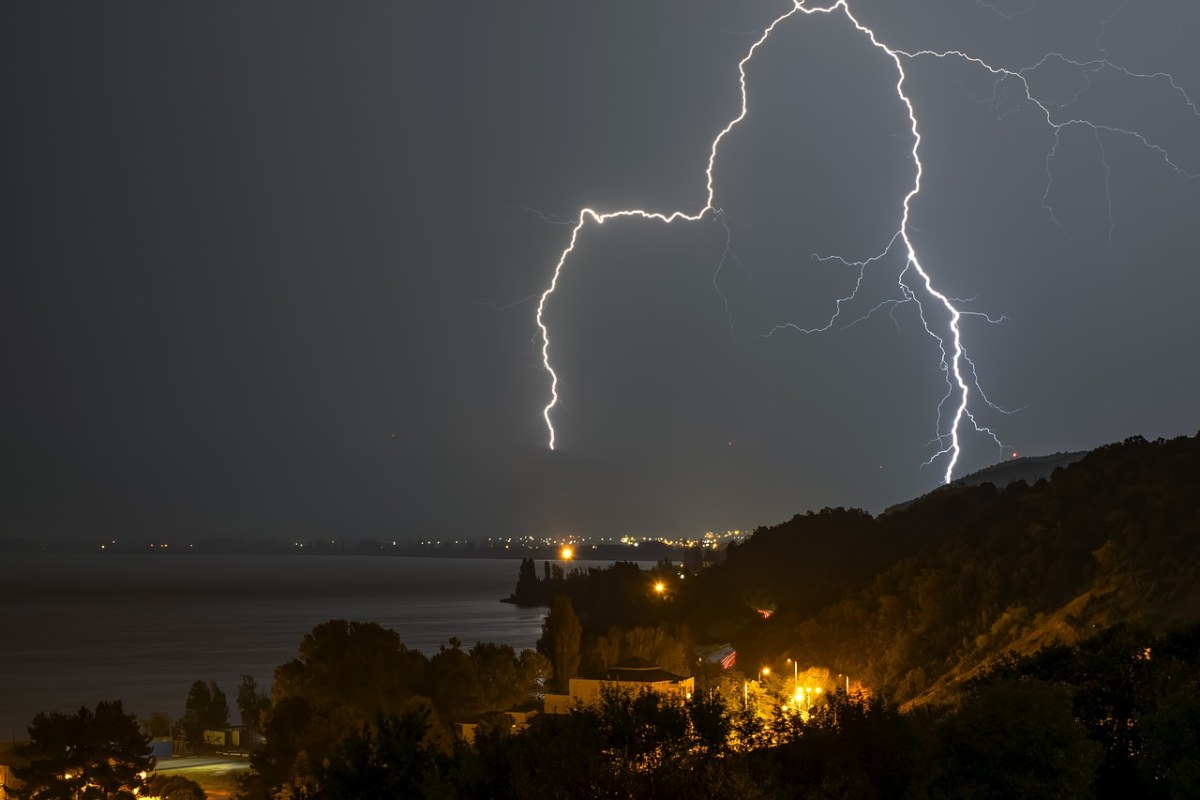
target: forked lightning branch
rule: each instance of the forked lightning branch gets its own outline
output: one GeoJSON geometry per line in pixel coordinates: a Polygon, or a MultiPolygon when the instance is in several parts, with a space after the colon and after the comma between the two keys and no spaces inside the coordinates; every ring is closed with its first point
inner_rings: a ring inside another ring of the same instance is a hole
{"type": "MultiPolygon", "coordinates": [[[[880,238],[888,243],[880,255],[864,261],[844,261],[860,270],[855,293],[862,284],[863,270],[899,244],[904,250],[905,264],[896,277],[900,298],[885,304],[911,303],[916,306],[925,331],[937,344],[946,387],[935,413],[934,451],[925,464],[944,462],[943,482],[952,481],[960,456],[967,427],[990,438],[1001,449],[1000,436],[980,421],[981,406],[1001,412],[981,391],[976,365],[970,358],[961,323],[966,316],[980,316],[990,322],[997,321],[976,312],[963,311],[956,302],[937,287],[932,268],[923,263],[912,240],[911,207],[922,190],[923,165],[921,153],[922,136],[917,111],[906,90],[905,63],[917,59],[956,60],[984,70],[1000,81],[1014,81],[1025,101],[1035,107],[1055,137],[1046,157],[1047,189],[1042,203],[1053,217],[1047,198],[1052,177],[1051,165],[1064,130],[1075,126],[1126,137],[1155,152],[1178,175],[1195,178],[1179,166],[1167,149],[1141,132],[1105,124],[1083,117],[1073,117],[1065,111],[1071,104],[1056,104],[1038,96],[1030,82],[1030,74],[1052,59],[1077,68],[1088,83],[1096,71],[1111,69],[1138,80],[1167,82],[1195,116],[1200,114],[1186,91],[1169,72],[1140,73],[1102,58],[1083,61],[1052,52],[1031,66],[997,66],[961,50],[930,50],[906,51],[888,45],[852,11],[849,0],[840,0],[826,7],[796,3],[769,23],[737,64],[741,104],[737,113],[713,137],[704,169],[706,194],[695,208],[660,211],[636,208],[602,211],[590,208],[581,209],[536,308],[536,322],[541,336],[541,361],[550,378],[549,398],[542,412],[551,450],[559,443],[553,415],[559,402],[559,377],[553,366],[551,332],[544,317],[573,254],[582,246],[588,228],[633,217],[667,224],[694,222],[721,214],[715,204],[714,168],[726,138],[750,113],[746,69],[760,48],[784,26],[811,22],[817,15],[851,26],[895,64],[895,90],[907,114],[911,135],[914,172],[912,183],[896,209],[897,227],[880,238]],[[946,322],[933,324],[925,309],[928,303],[944,308],[946,322]]],[[[837,299],[828,322],[816,328],[791,323],[775,327],[769,335],[789,330],[802,334],[826,332],[837,323],[844,306],[855,297],[854,293],[837,299]]]]}

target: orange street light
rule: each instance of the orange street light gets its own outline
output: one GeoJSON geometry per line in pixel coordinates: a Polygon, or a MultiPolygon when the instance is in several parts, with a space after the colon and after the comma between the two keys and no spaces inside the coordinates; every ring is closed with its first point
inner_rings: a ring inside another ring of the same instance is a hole
{"type": "Polygon", "coordinates": [[[661,595],[665,592],[666,587],[664,582],[659,581],[655,583],[654,588],[655,592],[661,595]]]}
{"type": "Polygon", "coordinates": [[[562,560],[570,560],[573,558],[574,554],[572,547],[568,546],[562,547],[560,555],[562,560]]]}

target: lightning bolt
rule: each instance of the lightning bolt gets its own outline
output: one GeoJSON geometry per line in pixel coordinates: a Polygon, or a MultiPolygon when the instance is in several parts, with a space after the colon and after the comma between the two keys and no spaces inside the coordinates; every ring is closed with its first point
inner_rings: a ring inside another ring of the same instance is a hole
{"type": "Polygon", "coordinates": [[[1006,20],[1015,18],[1032,12],[1036,8],[1036,4],[1032,4],[1025,8],[1020,10],[1008,12],[1003,11],[985,0],[976,0],[977,4],[985,9],[1006,20]]]}
{"type": "Polygon", "coordinates": [[[714,290],[721,299],[732,337],[736,340],[737,336],[732,313],[728,299],[722,291],[718,282],[722,271],[726,263],[731,260],[737,263],[748,275],[749,271],[746,265],[733,249],[733,235],[728,222],[723,212],[717,208],[715,212],[715,217],[723,229],[725,236],[725,243],[723,252],[712,278],[712,283],[714,290]]]}
{"type": "MultiPolygon", "coordinates": [[[[894,315],[898,305],[915,304],[924,332],[935,341],[941,354],[939,365],[946,378],[946,391],[937,407],[933,453],[926,466],[944,458],[943,482],[950,483],[962,451],[963,431],[967,424],[1002,448],[999,435],[978,421],[974,397],[986,406],[1007,415],[1013,413],[991,402],[980,386],[978,370],[965,345],[962,328],[963,317],[980,317],[992,324],[1005,320],[960,308],[964,303],[941,292],[922,261],[912,238],[912,203],[921,193],[925,167],[921,158],[922,137],[916,107],[906,91],[905,62],[923,58],[963,61],[995,75],[997,90],[1003,82],[1016,81],[1022,90],[1022,102],[1034,105],[1055,138],[1046,156],[1047,185],[1041,202],[1060,229],[1049,200],[1053,178],[1052,164],[1064,130],[1074,126],[1088,127],[1097,135],[1107,176],[1108,167],[1100,132],[1128,137],[1153,151],[1180,176],[1194,177],[1174,161],[1167,149],[1141,133],[1079,117],[1060,115],[1092,87],[1092,76],[1108,68],[1135,79],[1167,81],[1198,117],[1197,105],[1169,73],[1137,73],[1111,62],[1100,42],[1112,18],[1124,8],[1124,4],[1102,22],[1097,44],[1104,58],[1082,61],[1052,52],[1030,67],[996,66],[960,50],[902,50],[888,45],[851,11],[849,0],[840,0],[823,7],[807,5],[800,0],[769,23],[738,63],[740,106],[737,114],[722,127],[711,143],[705,171],[705,197],[695,210],[655,211],[637,208],[603,212],[583,207],[574,223],[569,240],[556,262],[550,282],[540,296],[536,316],[543,366],[550,377],[550,397],[542,412],[552,450],[558,441],[552,414],[559,401],[558,377],[550,359],[551,339],[544,313],[586,228],[622,218],[635,218],[665,223],[694,222],[711,215],[726,224],[720,210],[715,207],[714,169],[720,148],[727,136],[749,115],[746,68],[758,50],[779,27],[794,17],[840,15],[893,63],[896,70],[895,92],[907,112],[916,174],[901,203],[898,226],[883,252],[863,261],[851,261],[838,256],[814,256],[821,261],[835,260],[858,271],[853,291],[836,299],[831,317],[822,325],[805,327],[794,323],[777,324],[765,336],[788,329],[802,334],[827,333],[839,323],[844,309],[857,297],[868,268],[898,248],[903,251],[904,265],[896,279],[899,296],[885,300],[843,327],[851,327],[886,307],[894,315]],[[1031,75],[1053,58],[1079,69],[1086,85],[1061,105],[1040,99],[1030,83],[1031,75]],[[942,308],[948,317],[943,326],[934,325],[927,314],[926,303],[942,308]]],[[[726,225],[726,247],[712,284],[718,289],[716,279],[731,253],[731,236],[726,225]]],[[[1007,15],[983,0],[979,4],[1005,17],[1029,12],[1033,7],[1007,15]]]]}
{"type": "Polygon", "coordinates": [[[581,232],[590,220],[599,226],[611,220],[630,217],[657,221],[669,224],[679,221],[695,222],[716,211],[714,204],[715,191],[713,174],[720,145],[725,138],[748,114],[748,96],[746,67],[758,49],[781,23],[803,9],[799,3],[771,22],[738,63],[740,95],[740,112],[724,126],[712,141],[705,171],[706,191],[704,202],[698,210],[690,213],[682,210],[659,212],[640,209],[625,209],[603,213],[587,208],[581,210],[567,245],[555,265],[551,281],[540,297],[536,314],[536,322],[542,338],[541,354],[543,366],[551,377],[550,398],[542,413],[548,432],[548,447],[555,450],[557,437],[552,418],[552,411],[558,403],[558,376],[550,362],[550,334],[544,318],[547,303],[556,290],[568,259],[577,246],[581,232]]]}

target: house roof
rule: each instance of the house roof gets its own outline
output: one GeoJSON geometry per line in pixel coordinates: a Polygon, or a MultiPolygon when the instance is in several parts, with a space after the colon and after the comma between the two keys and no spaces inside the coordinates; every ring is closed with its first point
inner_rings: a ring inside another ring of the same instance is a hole
{"type": "Polygon", "coordinates": [[[605,674],[603,679],[625,682],[634,682],[647,683],[668,681],[673,682],[684,680],[682,676],[666,671],[659,666],[642,658],[632,658],[617,663],[609,667],[605,674]]]}

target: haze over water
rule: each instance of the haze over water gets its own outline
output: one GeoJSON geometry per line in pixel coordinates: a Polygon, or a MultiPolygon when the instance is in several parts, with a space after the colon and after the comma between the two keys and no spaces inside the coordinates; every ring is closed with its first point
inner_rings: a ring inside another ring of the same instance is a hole
{"type": "MultiPolygon", "coordinates": [[[[0,740],[22,738],[32,717],[39,711],[73,711],[106,699],[123,699],[127,711],[143,716],[159,710],[180,716],[189,686],[195,679],[216,679],[229,700],[232,721],[237,723],[236,692],[241,673],[252,675],[267,690],[274,667],[295,657],[301,637],[319,623],[337,618],[377,622],[398,632],[406,646],[431,654],[450,637],[458,637],[466,648],[481,640],[508,644],[519,650],[535,646],[545,609],[523,609],[498,601],[515,587],[519,562],[514,559],[417,558],[372,556],[212,556],[164,554],[98,555],[18,555],[6,557],[0,579],[0,740]]],[[[578,562],[578,566],[598,566],[600,562],[578,562]]]]}

